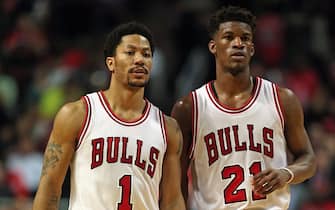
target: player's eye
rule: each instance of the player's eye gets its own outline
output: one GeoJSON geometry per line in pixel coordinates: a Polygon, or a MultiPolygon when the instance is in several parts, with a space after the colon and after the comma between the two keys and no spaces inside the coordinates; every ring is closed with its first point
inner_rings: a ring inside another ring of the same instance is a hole
{"type": "Polygon", "coordinates": [[[229,40],[229,41],[233,40],[233,36],[231,35],[225,35],[224,34],[223,39],[229,40]]]}
{"type": "Polygon", "coordinates": [[[133,51],[125,51],[125,54],[130,55],[134,55],[136,53],[133,51]]]}
{"type": "Polygon", "coordinates": [[[241,36],[241,40],[245,42],[250,41],[252,39],[248,36],[243,36],[242,38],[241,36]]]}
{"type": "Polygon", "coordinates": [[[149,52],[144,52],[143,55],[144,57],[149,58],[151,57],[151,53],[149,52]]]}

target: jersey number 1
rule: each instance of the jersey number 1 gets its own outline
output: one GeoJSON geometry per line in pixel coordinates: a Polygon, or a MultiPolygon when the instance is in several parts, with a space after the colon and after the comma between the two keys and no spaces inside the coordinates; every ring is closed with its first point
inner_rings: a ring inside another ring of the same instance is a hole
{"type": "Polygon", "coordinates": [[[119,181],[119,185],[122,189],[121,196],[121,202],[118,203],[118,210],[132,210],[132,204],[130,203],[131,191],[131,176],[129,175],[124,175],[119,181]]]}
{"type": "MultiPolygon", "coordinates": [[[[237,190],[238,187],[246,180],[244,176],[244,168],[239,165],[234,165],[230,166],[224,167],[221,173],[222,177],[222,179],[226,179],[231,178],[233,175],[234,177],[224,190],[224,195],[225,203],[232,203],[245,201],[247,200],[246,189],[241,189],[237,190]]],[[[255,175],[261,171],[261,162],[255,162],[249,167],[249,171],[250,175],[255,175]]],[[[252,200],[256,200],[265,199],[266,196],[263,196],[256,194],[252,191],[252,200]]]]}

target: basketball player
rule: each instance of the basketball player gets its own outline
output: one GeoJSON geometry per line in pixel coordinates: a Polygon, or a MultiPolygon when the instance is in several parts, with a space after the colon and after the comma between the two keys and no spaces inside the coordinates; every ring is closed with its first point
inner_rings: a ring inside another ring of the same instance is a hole
{"type": "Polygon", "coordinates": [[[69,165],[71,168],[71,190],[69,204],[69,210],[146,210],[171,209],[176,210],[185,209],[184,200],[182,196],[180,184],[180,156],[182,149],[182,134],[176,121],[166,116],[156,107],[144,98],[144,87],[148,81],[152,65],[154,46],[150,31],[144,25],[134,22],[130,22],[116,27],[107,37],[104,51],[106,64],[112,75],[110,85],[107,90],[92,93],[85,96],[80,100],[64,105],[56,116],[48,144],[45,153],[43,169],[38,190],[33,205],[33,210],[54,210],[58,209],[59,202],[63,180],[69,165]]]}
{"type": "Polygon", "coordinates": [[[215,57],[216,69],[216,79],[193,91],[187,96],[177,101],[172,110],[172,116],[177,119],[182,130],[184,139],[184,145],[182,157],[182,178],[184,198],[190,200],[197,210],[250,209],[287,209],[290,201],[289,185],[301,183],[315,174],[316,167],[314,154],[303,123],[303,113],[302,108],[296,96],[288,89],[279,87],[269,81],[259,77],[252,77],[250,73],[250,61],[255,52],[253,41],[253,37],[255,30],[255,17],[248,10],[238,7],[229,6],[221,8],[209,20],[209,32],[211,39],[208,44],[209,50],[215,57]],[[286,148],[295,156],[293,162],[288,165],[286,148]],[[187,193],[187,172],[190,168],[191,179],[190,192],[187,193]]]}

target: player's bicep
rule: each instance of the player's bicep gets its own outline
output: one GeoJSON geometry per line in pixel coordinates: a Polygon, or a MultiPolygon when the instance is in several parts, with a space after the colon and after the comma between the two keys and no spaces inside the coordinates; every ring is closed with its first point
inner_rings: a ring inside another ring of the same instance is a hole
{"type": "Polygon", "coordinates": [[[54,210],[58,209],[59,200],[61,195],[61,190],[65,175],[74,152],[76,137],[80,129],[82,121],[85,115],[85,108],[80,100],[63,106],[56,116],[47,146],[45,150],[40,183],[34,200],[33,209],[35,210],[50,209],[54,210]]]}
{"type": "MultiPolygon", "coordinates": [[[[171,179],[172,178],[168,175],[172,175],[175,179],[175,177],[180,177],[180,158],[182,151],[183,145],[183,141],[182,134],[178,125],[174,119],[170,118],[166,118],[167,124],[167,139],[168,137],[167,143],[168,141],[167,150],[164,158],[163,171],[163,175],[165,180],[171,179]]],[[[176,180],[180,183],[180,179],[176,180]]]]}
{"type": "Polygon", "coordinates": [[[291,91],[287,89],[280,89],[280,95],[284,111],[285,125],[284,129],[288,147],[292,153],[296,156],[303,153],[310,152],[311,150],[311,146],[307,132],[304,126],[304,121],[303,110],[301,105],[296,95],[291,91]]]}
{"type": "MultiPolygon", "coordinates": [[[[170,127],[168,135],[168,144],[167,153],[170,155],[177,156],[179,160],[183,147],[183,137],[182,133],[178,124],[174,119],[171,124],[173,125],[168,127],[170,127]]],[[[169,119],[172,120],[172,118],[169,119]]]]}
{"type": "Polygon", "coordinates": [[[192,97],[193,96],[189,95],[187,97],[181,98],[183,99],[177,101],[173,107],[171,114],[172,117],[177,121],[182,133],[183,139],[182,163],[182,167],[186,171],[189,166],[189,157],[192,144],[192,135],[193,137],[192,129],[193,123],[192,118],[193,106],[193,102],[192,97]]]}
{"type": "Polygon", "coordinates": [[[70,144],[63,143],[56,140],[58,138],[56,137],[51,136],[45,150],[43,163],[41,176],[41,180],[43,180],[43,178],[47,177],[56,182],[59,184],[62,182],[68,167],[70,161],[74,152],[74,147],[70,144]]]}
{"type": "Polygon", "coordinates": [[[54,123],[47,146],[45,150],[42,170],[41,179],[42,180],[46,177],[50,178],[55,184],[61,185],[65,176],[67,170],[75,149],[76,142],[76,138],[80,129],[83,115],[81,108],[80,102],[76,102],[76,103],[68,105],[63,106],[55,118],[54,123]]]}
{"type": "Polygon", "coordinates": [[[171,116],[177,121],[181,129],[183,136],[184,140],[186,139],[184,138],[189,139],[192,135],[192,101],[191,96],[188,96],[176,102],[173,107],[171,112],[171,116]]]}
{"type": "Polygon", "coordinates": [[[193,103],[192,97],[193,96],[189,95],[179,100],[174,104],[171,114],[172,117],[176,119],[179,125],[182,132],[183,144],[182,152],[181,157],[181,165],[182,189],[185,200],[189,199],[188,198],[188,177],[187,175],[190,163],[190,153],[192,145],[192,129],[193,123],[192,121],[193,103]]]}
{"type": "Polygon", "coordinates": [[[166,153],[164,158],[163,169],[163,175],[161,183],[161,190],[162,194],[161,201],[161,205],[166,207],[167,206],[179,205],[184,202],[182,197],[181,190],[181,177],[180,156],[182,151],[183,145],[182,134],[178,125],[175,120],[171,118],[167,118],[167,128],[168,144],[166,153]]]}

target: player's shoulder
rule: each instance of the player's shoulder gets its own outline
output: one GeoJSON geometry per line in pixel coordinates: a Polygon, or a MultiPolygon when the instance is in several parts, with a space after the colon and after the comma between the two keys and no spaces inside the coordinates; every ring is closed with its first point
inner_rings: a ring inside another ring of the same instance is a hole
{"type": "Polygon", "coordinates": [[[255,77],[262,81],[262,83],[267,83],[272,86],[273,84],[276,87],[278,95],[282,103],[289,103],[293,101],[297,100],[297,97],[294,92],[290,89],[289,88],[278,85],[276,82],[269,80],[265,78],[259,77],[255,77]]]}
{"type": "Polygon", "coordinates": [[[173,107],[173,110],[178,110],[182,112],[186,111],[191,109],[193,105],[192,95],[191,93],[178,99],[176,101],[173,107]]]}
{"type": "Polygon", "coordinates": [[[278,87],[278,93],[280,100],[282,104],[283,105],[287,104],[288,105],[292,103],[297,103],[299,100],[295,93],[290,89],[285,87],[278,87]]]}
{"type": "Polygon", "coordinates": [[[285,87],[278,87],[278,92],[280,103],[280,105],[283,110],[283,111],[285,118],[286,121],[290,119],[294,120],[295,118],[303,113],[303,108],[301,103],[299,99],[295,93],[290,89],[285,87]]]}
{"type": "Polygon", "coordinates": [[[56,121],[60,121],[63,123],[77,121],[79,122],[79,124],[83,121],[86,115],[87,110],[85,102],[81,99],[74,101],[65,103],[60,109],[57,114],[55,119],[56,121]]]}
{"type": "Polygon", "coordinates": [[[208,82],[195,89],[194,89],[187,95],[183,96],[176,100],[176,101],[174,104],[173,109],[177,109],[183,111],[187,111],[192,109],[193,105],[197,101],[199,97],[203,97],[203,96],[207,95],[207,91],[213,83],[214,81],[215,80],[208,82]]]}
{"type": "Polygon", "coordinates": [[[168,115],[163,113],[164,122],[166,130],[168,133],[172,131],[180,130],[178,121],[174,118],[176,117],[170,116],[168,115]]]}
{"type": "Polygon", "coordinates": [[[59,112],[59,113],[66,114],[76,114],[85,113],[86,111],[86,106],[85,102],[81,99],[74,101],[65,103],[61,108],[59,112]]]}
{"type": "Polygon", "coordinates": [[[177,145],[180,140],[181,142],[182,136],[182,135],[180,127],[177,121],[177,120],[170,116],[166,116],[165,114],[165,121],[166,129],[167,139],[168,145],[177,145]]]}
{"type": "Polygon", "coordinates": [[[175,118],[172,117],[167,115],[164,115],[166,127],[167,129],[171,129],[174,128],[179,127],[178,123],[175,118]]]}

